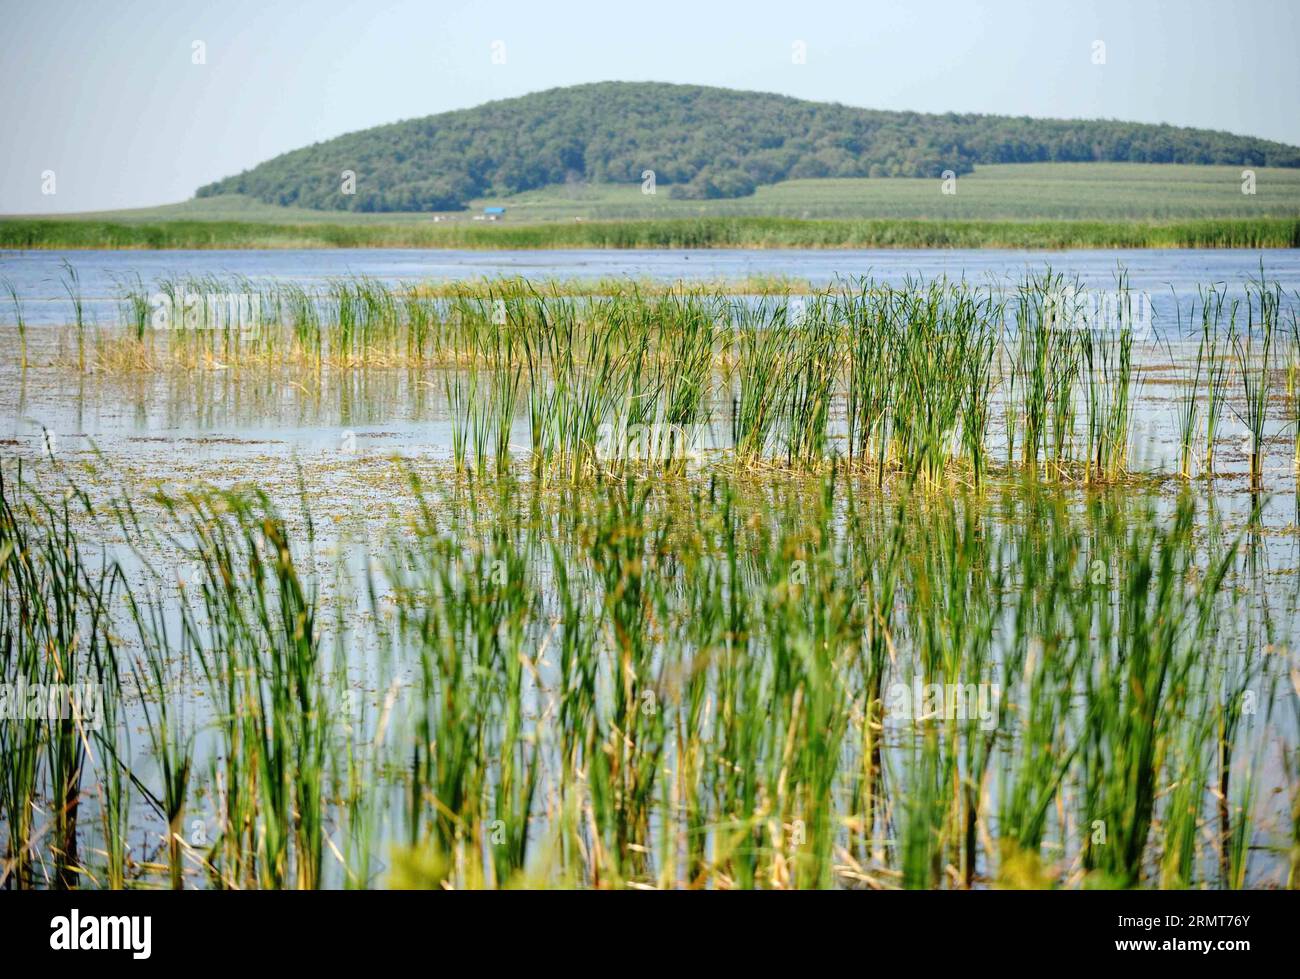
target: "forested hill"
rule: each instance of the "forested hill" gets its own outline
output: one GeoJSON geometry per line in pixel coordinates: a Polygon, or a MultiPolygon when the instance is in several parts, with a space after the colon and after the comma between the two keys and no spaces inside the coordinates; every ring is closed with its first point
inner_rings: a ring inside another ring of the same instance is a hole
{"type": "Polygon", "coordinates": [[[567,181],[641,182],[644,170],[654,171],[658,192],[689,198],[739,197],[753,192],[756,185],[798,178],[886,176],[939,177],[946,169],[963,174],[982,163],[1106,161],[1300,167],[1300,148],[1217,131],[1111,121],[1073,121],[994,116],[877,111],[754,92],[672,84],[607,82],[556,89],[356,132],[278,156],[246,172],[200,188],[198,197],[239,192],[275,204],[334,210],[381,211],[454,210],[477,197],[505,195],[567,181]],[[355,172],[355,192],[345,192],[342,172],[355,172]]]}

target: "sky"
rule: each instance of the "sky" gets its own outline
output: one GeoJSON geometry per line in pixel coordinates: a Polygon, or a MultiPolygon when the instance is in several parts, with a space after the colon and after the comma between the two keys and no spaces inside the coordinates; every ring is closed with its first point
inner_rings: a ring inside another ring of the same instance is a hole
{"type": "Polygon", "coordinates": [[[607,80],[679,82],[758,90],[870,108],[1125,120],[1213,128],[1300,145],[1300,0],[1096,0],[994,0],[714,2],[493,2],[291,2],[234,0],[0,0],[0,213],[74,212],[146,206],[188,199],[197,187],[292,149],[358,129],[564,85],[607,80]]]}

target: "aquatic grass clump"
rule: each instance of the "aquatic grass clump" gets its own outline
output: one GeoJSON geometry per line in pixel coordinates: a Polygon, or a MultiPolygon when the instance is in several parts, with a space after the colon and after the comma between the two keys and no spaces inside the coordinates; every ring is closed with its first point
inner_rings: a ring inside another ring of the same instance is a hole
{"type": "Polygon", "coordinates": [[[84,301],[81,291],[79,275],[74,267],[64,259],[61,283],[71,305],[73,319],[72,323],[76,345],[78,369],[84,370],[86,366],[86,335],[87,325],[85,320],[84,301]]]}
{"type": "Polygon", "coordinates": [[[1295,310],[1291,308],[1288,334],[1288,352],[1285,371],[1285,390],[1286,404],[1293,429],[1292,433],[1294,445],[1293,468],[1300,473],[1300,321],[1295,310]]]}
{"type": "Polygon", "coordinates": [[[1079,327],[1081,289],[1062,274],[1048,271],[1044,275],[1028,277],[1016,293],[1016,351],[1013,369],[1012,392],[1019,391],[1021,464],[1030,470],[1048,475],[1063,474],[1074,431],[1075,408],[1074,387],[1079,374],[1086,327],[1079,327]]]}
{"type": "Polygon", "coordinates": [[[147,331],[153,328],[154,304],[144,286],[143,281],[137,273],[134,283],[128,281],[119,285],[119,321],[139,344],[143,342],[147,331]]]}
{"type": "Polygon", "coordinates": [[[1081,340],[1083,362],[1081,367],[1087,388],[1086,441],[1089,481],[1115,482],[1128,472],[1131,431],[1137,380],[1134,373],[1133,357],[1134,327],[1139,318],[1135,308],[1140,301],[1128,287],[1126,274],[1121,273],[1114,296],[1084,319],[1081,340]]]}
{"type": "MultiPolygon", "coordinates": [[[[1193,474],[1193,459],[1198,420],[1202,413],[1201,383],[1208,366],[1210,372],[1214,371],[1214,338],[1210,331],[1210,312],[1207,305],[1202,312],[1204,324],[1194,360],[1180,370],[1181,385],[1176,403],[1176,419],[1179,437],[1178,477],[1185,480],[1191,479],[1193,474]]],[[[1205,292],[1201,291],[1191,307],[1191,319],[1195,320],[1198,302],[1206,303],[1205,292]]],[[[1181,309],[1178,313],[1177,332],[1180,339],[1185,339],[1181,309]]],[[[1167,337],[1163,343],[1172,360],[1178,362],[1170,341],[1167,337]]]]}
{"type": "Polygon", "coordinates": [[[1228,321],[1226,332],[1220,330],[1227,290],[1211,288],[1202,294],[1202,328],[1198,358],[1203,356],[1207,364],[1206,392],[1204,410],[1204,464],[1208,475],[1214,475],[1214,458],[1224,407],[1227,401],[1231,364],[1230,350],[1236,330],[1237,301],[1233,300],[1229,306],[1228,321]]]}
{"type": "Polygon", "coordinates": [[[892,358],[889,345],[893,339],[894,317],[889,314],[887,304],[873,302],[869,283],[864,281],[841,292],[841,302],[848,328],[846,332],[846,367],[848,375],[846,398],[848,457],[849,463],[874,461],[879,478],[883,481],[888,448],[886,426],[889,406],[893,401],[894,373],[889,369],[892,358]]]}
{"type": "Polygon", "coordinates": [[[991,296],[943,282],[926,284],[910,282],[896,296],[892,308],[886,305],[897,357],[889,431],[891,445],[885,457],[894,456],[905,473],[921,473],[931,485],[940,483],[948,467],[966,454],[976,482],[982,477],[985,461],[983,445],[989,419],[993,361],[1000,337],[1001,311],[991,296]]]}
{"type": "MultiPolygon", "coordinates": [[[[233,491],[156,499],[176,530],[161,538],[142,523],[134,505],[119,507],[118,518],[131,541],[161,543],[184,557],[188,580],[181,579],[179,628],[163,612],[171,586],[155,578],[148,602],[132,596],[131,610],[138,627],[142,654],[134,661],[138,687],[151,692],[157,708],[143,707],[163,782],[156,802],[166,819],[173,887],[182,886],[182,855],[190,855],[218,887],[317,887],[321,879],[328,755],[334,722],[314,577],[302,575],[288,525],[260,492],[233,491]],[[198,774],[195,767],[196,719],[176,710],[175,684],[185,682],[197,670],[205,679],[222,750],[210,773],[216,791],[215,834],[205,850],[191,856],[182,829],[190,779],[198,774]]],[[[307,514],[305,551],[310,549],[314,530],[307,514]]]]}
{"type": "Polygon", "coordinates": [[[4,287],[14,308],[14,321],[19,340],[19,367],[25,370],[28,364],[27,349],[27,326],[21,299],[13,282],[5,278],[4,287]]]}
{"type": "MultiPolygon", "coordinates": [[[[413,662],[419,679],[407,721],[415,739],[410,760],[406,829],[410,845],[430,847],[449,866],[462,866],[468,882],[486,884],[485,867],[492,867],[495,885],[509,884],[526,865],[530,815],[541,761],[537,741],[526,729],[526,707],[536,668],[525,651],[525,626],[536,612],[537,592],[528,575],[517,526],[499,524],[486,538],[458,539],[445,535],[429,509],[421,505],[416,534],[393,547],[384,565],[395,607],[395,623],[389,639],[398,645],[397,657],[413,662]],[[505,721],[500,729],[493,724],[494,717],[505,721]]],[[[417,480],[413,492],[423,492],[417,480]]]]}
{"type": "Polygon", "coordinates": [[[1266,434],[1265,430],[1273,366],[1273,342],[1280,302],[1280,288],[1271,289],[1261,282],[1258,289],[1252,293],[1249,289],[1245,301],[1247,320],[1244,332],[1233,335],[1232,339],[1243,395],[1243,410],[1235,412],[1248,433],[1248,454],[1251,490],[1257,492],[1262,488],[1262,469],[1266,434]]]}
{"type": "Polygon", "coordinates": [[[765,299],[756,305],[740,307],[735,316],[736,335],[732,343],[735,354],[735,383],[739,386],[732,400],[731,436],[739,460],[751,463],[764,459],[770,452],[783,405],[787,402],[790,379],[788,364],[794,334],[789,318],[789,304],[776,305],[765,299]]]}
{"type": "Polygon", "coordinates": [[[1191,546],[1193,503],[1184,495],[1167,530],[1142,525],[1125,531],[1115,553],[1125,569],[1117,603],[1098,611],[1099,640],[1083,673],[1088,702],[1082,741],[1084,770],[1083,812],[1102,826],[1103,837],[1090,837],[1084,852],[1084,868],[1131,887],[1143,876],[1146,849],[1158,791],[1161,759],[1167,755],[1179,708],[1206,678],[1195,676],[1213,618],[1214,600],[1233,559],[1231,554],[1220,555],[1207,567],[1198,569],[1196,585],[1189,585],[1195,555],[1191,546]]]}
{"type": "Polygon", "coordinates": [[[108,621],[117,581],[114,570],[85,556],[73,532],[73,510],[89,506],[86,496],[70,491],[62,500],[50,500],[37,493],[12,491],[13,480],[23,484],[22,472],[9,476],[0,470],[0,684],[4,683],[6,714],[0,721],[0,818],[7,832],[0,886],[24,888],[38,886],[37,867],[46,886],[78,887],[81,858],[79,847],[83,775],[91,756],[92,725],[102,722],[102,698],[89,684],[92,677],[111,675],[116,652],[108,621]],[[53,856],[53,873],[43,857],[53,856]]]}
{"type": "MultiPolygon", "coordinates": [[[[958,481],[982,486],[996,457],[999,470],[1022,469],[1052,482],[1110,484],[1149,475],[1133,467],[1134,420],[1143,409],[1145,370],[1134,357],[1151,324],[1146,297],[1133,293],[1123,272],[1114,291],[1097,295],[1058,272],[1029,275],[1009,290],[938,279],[887,286],[866,279],[841,281],[803,295],[736,297],[699,284],[642,292],[640,282],[589,296],[516,278],[441,288],[433,298],[416,286],[338,278],[321,294],[234,278],[162,279],[152,300],[173,313],[141,339],[138,324],[119,334],[97,331],[87,371],[299,368],[319,380],[329,371],[405,369],[438,373],[431,386],[445,393],[458,448],[473,451],[476,472],[526,455],[534,472],[572,479],[650,470],[687,471],[707,453],[744,469],[822,470],[840,459],[875,475],[877,483],[920,474],[931,489],[958,481]],[[512,447],[509,434],[516,420],[528,428],[528,445],[512,447]]],[[[1173,471],[1189,479],[1197,428],[1204,436],[1203,470],[1212,475],[1225,404],[1263,438],[1261,414],[1272,392],[1272,334],[1295,313],[1277,286],[1261,280],[1243,301],[1212,287],[1189,311],[1201,319],[1200,347],[1175,409],[1180,445],[1173,471]],[[1259,363],[1258,342],[1265,343],[1268,364],[1259,363]],[[1231,403],[1239,387],[1244,407],[1231,403]]],[[[137,286],[121,301],[135,323],[141,313],[137,286]]],[[[1251,462],[1262,481],[1264,441],[1251,462]]],[[[468,472],[467,451],[454,453],[468,472]]]]}

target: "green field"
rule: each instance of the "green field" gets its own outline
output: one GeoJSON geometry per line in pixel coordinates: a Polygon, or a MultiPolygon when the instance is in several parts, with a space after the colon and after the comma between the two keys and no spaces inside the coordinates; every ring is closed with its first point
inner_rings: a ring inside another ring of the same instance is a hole
{"type": "Polygon", "coordinates": [[[1300,170],[1257,169],[1255,196],[1241,193],[1241,168],[1111,163],[1093,164],[1010,164],[977,168],[974,174],[956,179],[956,194],[943,195],[938,180],[901,178],[796,180],[759,188],[752,197],[704,202],[671,199],[663,187],[653,196],[642,194],[638,186],[553,187],[494,202],[506,205],[513,220],[614,219],[699,216],[773,216],[814,219],[845,218],[1012,221],[1075,220],[1136,220],[1153,221],[1300,215],[1300,170]]]}
{"type": "Polygon", "coordinates": [[[1012,164],[984,167],[957,180],[956,194],[943,195],[939,181],[901,178],[797,180],[760,188],[749,198],[709,201],[673,200],[663,185],[654,196],[642,193],[639,185],[568,185],[476,202],[469,211],[445,213],[361,213],[280,207],[242,196],[211,197],[158,207],[106,212],[0,219],[0,248],[414,247],[513,248],[576,247],[978,247],[1037,248],[1140,247],[1296,247],[1300,202],[1300,170],[1259,168],[1254,196],[1243,194],[1239,167],[1103,163],[1097,164],[1012,164]],[[475,220],[483,205],[505,205],[507,215],[498,222],[475,220]]]}
{"type": "MultiPolygon", "coordinates": [[[[1257,168],[1255,196],[1242,194],[1240,167],[1107,163],[1065,164],[1046,163],[985,166],[957,180],[956,194],[942,195],[939,180],[898,178],[795,180],[759,188],[752,197],[712,201],[673,200],[663,185],[654,196],[641,193],[640,185],[564,185],[507,197],[477,200],[470,211],[440,213],[443,220],[467,224],[486,204],[507,206],[506,223],[545,221],[616,220],[726,216],[770,216],[812,219],[893,219],[1015,221],[1076,220],[1113,221],[1170,221],[1213,218],[1300,217],[1300,169],[1257,168]]],[[[135,223],[173,220],[390,224],[431,221],[431,213],[360,213],[274,206],[249,197],[231,195],[147,208],[48,217],[135,223]]]]}

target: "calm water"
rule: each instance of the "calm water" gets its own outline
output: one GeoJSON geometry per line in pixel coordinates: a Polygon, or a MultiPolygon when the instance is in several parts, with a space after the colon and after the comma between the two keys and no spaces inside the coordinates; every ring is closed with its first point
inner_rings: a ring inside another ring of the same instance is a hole
{"type": "MultiPolygon", "coordinates": [[[[1300,290],[1300,250],[1092,250],[1059,252],[970,250],[564,250],[472,251],[397,249],[344,249],[336,250],[69,251],[0,251],[0,277],[11,281],[23,299],[28,321],[36,325],[67,322],[71,310],[63,284],[65,261],[78,274],[88,316],[103,324],[117,319],[116,298],[122,286],[139,278],[147,285],[161,277],[224,274],[321,287],[333,277],[365,275],[388,283],[523,276],[534,280],[624,278],[668,280],[737,279],[752,275],[784,275],[824,285],[839,276],[870,276],[897,285],[910,278],[946,276],[980,284],[1009,285],[1028,272],[1050,268],[1078,277],[1084,287],[1101,290],[1113,288],[1120,267],[1128,272],[1131,289],[1148,293],[1159,322],[1173,320],[1173,301],[1188,305],[1199,286],[1217,282],[1239,287],[1263,265],[1265,273],[1289,292],[1300,290]]],[[[6,303],[0,306],[0,322],[13,322],[13,310],[6,303]]]]}

